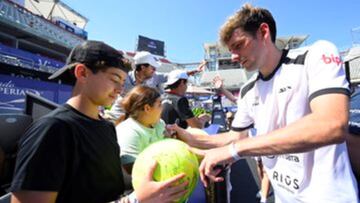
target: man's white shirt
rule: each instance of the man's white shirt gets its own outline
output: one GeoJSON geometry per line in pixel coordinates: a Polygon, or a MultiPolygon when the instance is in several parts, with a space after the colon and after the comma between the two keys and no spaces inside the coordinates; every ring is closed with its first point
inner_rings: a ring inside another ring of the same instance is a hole
{"type": "MultiPolygon", "coordinates": [[[[238,109],[231,127],[235,132],[254,127],[258,135],[263,135],[274,130],[285,127],[310,113],[310,101],[320,95],[332,93],[349,94],[348,85],[340,56],[335,46],[327,41],[319,41],[311,46],[294,50],[284,51],[280,62],[276,69],[269,77],[265,78],[259,74],[255,75],[242,87],[238,101],[238,109]]],[[[358,202],[356,182],[352,173],[345,143],[322,147],[305,153],[286,154],[275,156],[263,156],[262,159],[268,176],[274,189],[276,202],[358,202]]],[[[307,132],[299,132],[299,136],[307,132]]]]}

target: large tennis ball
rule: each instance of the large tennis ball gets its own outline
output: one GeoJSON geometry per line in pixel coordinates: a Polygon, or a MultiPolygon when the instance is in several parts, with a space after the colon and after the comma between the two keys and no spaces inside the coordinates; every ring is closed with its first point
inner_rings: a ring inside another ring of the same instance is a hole
{"type": "Polygon", "coordinates": [[[139,187],[149,167],[149,164],[154,158],[158,163],[152,178],[156,181],[161,181],[166,180],[172,177],[181,173],[185,173],[187,175],[181,181],[187,180],[189,183],[186,188],[188,192],[184,196],[177,201],[180,202],[185,202],[189,196],[195,188],[199,175],[198,169],[199,165],[197,158],[193,153],[188,150],[188,145],[181,141],[174,139],[166,139],[159,141],[152,144],[139,154],[133,166],[132,173],[132,183],[135,190],[139,187]]]}

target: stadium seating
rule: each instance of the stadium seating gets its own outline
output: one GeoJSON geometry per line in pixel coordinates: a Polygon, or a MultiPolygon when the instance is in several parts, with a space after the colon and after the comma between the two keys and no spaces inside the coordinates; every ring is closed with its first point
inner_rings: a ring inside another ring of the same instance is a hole
{"type": "Polygon", "coordinates": [[[71,48],[83,41],[83,39],[63,29],[41,17],[33,14],[27,10],[15,4],[11,3],[6,0],[0,0],[0,16],[7,20],[7,23],[17,27],[30,33],[36,34],[38,36],[44,39],[51,40],[61,45],[71,48]]]}

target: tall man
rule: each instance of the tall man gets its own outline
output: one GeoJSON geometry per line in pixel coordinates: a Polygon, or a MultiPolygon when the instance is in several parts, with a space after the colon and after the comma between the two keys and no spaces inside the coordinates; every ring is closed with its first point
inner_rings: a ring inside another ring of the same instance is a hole
{"type": "Polygon", "coordinates": [[[246,3],[243,8],[230,17],[220,30],[220,38],[222,43],[228,47],[234,57],[245,69],[250,71],[258,69],[258,73],[241,88],[241,93],[238,102],[238,110],[232,124],[232,130],[227,133],[209,137],[188,134],[175,126],[169,127],[178,131],[179,136],[193,146],[213,148],[209,150],[193,150],[205,157],[200,165],[201,179],[207,185],[207,180],[222,181],[217,175],[219,171],[217,165],[232,163],[244,156],[262,156],[264,166],[274,189],[276,202],[358,202],[357,195],[357,186],[349,162],[346,145],[344,141],[347,128],[349,94],[348,85],[338,51],[334,45],[326,41],[319,41],[308,47],[297,50],[280,50],[275,46],[276,32],[275,21],[269,11],[263,8],[256,8],[246,3]],[[247,129],[254,127],[257,132],[256,138],[248,138],[247,129]]]}

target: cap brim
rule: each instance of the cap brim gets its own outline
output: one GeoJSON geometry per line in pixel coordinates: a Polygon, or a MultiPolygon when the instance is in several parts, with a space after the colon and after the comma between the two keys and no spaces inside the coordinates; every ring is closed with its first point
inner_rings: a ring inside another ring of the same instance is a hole
{"type": "Polygon", "coordinates": [[[152,66],[156,68],[159,68],[161,65],[161,63],[155,61],[155,62],[149,64],[152,66]]]}
{"type": "Polygon", "coordinates": [[[174,80],[165,82],[164,84],[165,88],[167,86],[169,86],[177,82],[179,79],[175,80],[174,82],[174,80]]]}
{"type": "Polygon", "coordinates": [[[49,80],[60,79],[71,83],[75,82],[73,78],[70,74],[70,70],[77,65],[77,63],[74,63],[66,65],[58,70],[48,77],[49,80]]]}

